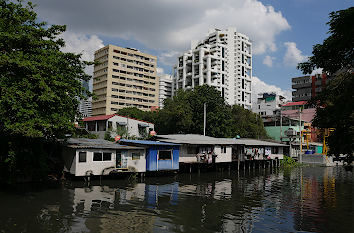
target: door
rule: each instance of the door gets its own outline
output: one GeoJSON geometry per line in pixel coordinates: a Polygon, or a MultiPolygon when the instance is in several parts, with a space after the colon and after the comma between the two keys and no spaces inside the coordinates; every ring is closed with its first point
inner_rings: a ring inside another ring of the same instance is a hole
{"type": "Polygon", "coordinates": [[[116,153],[116,168],[122,168],[122,152],[121,150],[117,150],[116,153]]]}

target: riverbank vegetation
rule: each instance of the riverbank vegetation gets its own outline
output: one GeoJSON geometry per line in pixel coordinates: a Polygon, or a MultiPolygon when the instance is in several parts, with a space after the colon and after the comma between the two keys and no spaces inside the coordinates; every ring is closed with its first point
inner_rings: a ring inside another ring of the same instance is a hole
{"type": "Polygon", "coordinates": [[[240,106],[228,106],[225,102],[219,91],[213,87],[205,85],[196,87],[192,90],[178,90],[176,94],[172,99],[165,99],[164,108],[151,112],[146,112],[133,107],[120,109],[117,114],[151,122],[155,124],[155,129],[158,134],[172,134],[176,133],[193,134],[203,134],[204,118],[204,102],[206,105],[206,135],[216,137],[236,137],[236,136],[261,139],[268,138],[267,134],[264,128],[262,120],[260,116],[240,106]]]}
{"type": "Polygon", "coordinates": [[[284,168],[292,168],[297,167],[302,165],[293,158],[285,155],[284,156],[282,161],[281,159],[281,166],[284,168]]]}
{"type": "Polygon", "coordinates": [[[307,62],[301,63],[297,66],[305,74],[310,74],[315,68],[322,68],[324,73],[331,79],[325,89],[317,96],[312,99],[309,104],[316,106],[316,114],[313,123],[314,126],[322,129],[331,128],[335,128],[328,139],[328,145],[330,149],[329,153],[338,156],[341,154],[346,154],[350,157],[353,157],[354,147],[354,97],[353,93],[354,87],[354,30],[353,24],[354,20],[354,6],[350,8],[330,13],[330,19],[328,23],[329,27],[329,37],[324,40],[322,44],[318,44],[313,47],[313,54],[307,62]]]}
{"type": "Polygon", "coordinates": [[[60,34],[64,32],[67,27],[58,25],[48,25],[44,22],[39,21],[31,3],[26,4],[21,1],[16,2],[5,0],[0,0],[0,121],[0,181],[9,181],[22,176],[22,180],[35,179],[42,177],[50,170],[49,166],[55,157],[54,151],[57,139],[64,138],[66,134],[73,134],[76,130],[74,123],[78,114],[78,98],[84,99],[92,94],[82,86],[82,81],[88,81],[91,77],[84,72],[84,68],[91,63],[82,61],[80,54],[67,53],[60,51],[65,45],[64,40],[59,38],[60,34]]]}

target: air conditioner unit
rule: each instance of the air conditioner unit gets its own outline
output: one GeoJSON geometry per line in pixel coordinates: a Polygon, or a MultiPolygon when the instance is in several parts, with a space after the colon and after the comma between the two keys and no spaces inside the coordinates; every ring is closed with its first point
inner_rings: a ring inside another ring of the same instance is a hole
{"type": "Polygon", "coordinates": [[[289,137],[292,136],[296,136],[297,134],[297,133],[294,129],[290,128],[289,129],[285,131],[285,135],[289,137]]]}

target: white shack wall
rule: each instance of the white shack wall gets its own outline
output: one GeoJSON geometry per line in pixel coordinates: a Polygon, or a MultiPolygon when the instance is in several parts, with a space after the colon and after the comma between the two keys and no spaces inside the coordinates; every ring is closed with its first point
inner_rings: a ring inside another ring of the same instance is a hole
{"type": "MultiPolygon", "coordinates": [[[[87,174],[86,172],[90,173],[91,170],[92,175],[108,175],[110,171],[116,169],[116,150],[112,149],[77,149],[75,158],[73,161],[75,169],[70,170],[70,173],[76,176],[86,176],[87,174]],[[111,161],[93,161],[94,152],[111,153],[111,161]],[[86,152],[86,162],[79,162],[79,152],[86,152]]],[[[126,159],[127,163],[128,171],[142,172],[146,172],[146,161],[145,150],[127,150],[127,154],[122,154],[122,159],[126,159]],[[136,160],[132,160],[132,153],[139,152],[140,154],[140,159],[136,160]]]]}
{"type": "Polygon", "coordinates": [[[128,153],[124,156],[123,154],[123,158],[127,159],[127,166],[129,171],[142,172],[146,172],[146,160],[145,151],[143,150],[128,150],[128,153]],[[132,153],[136,153],[139,152],[140,154],[140,159],[136,160],[138,159],[133,160],[132,157],[132,153]]]}
{"type": "Polygon", "coordinates": [[[139,137],[143,136],[139,134],[139,123],[147,125],[147,127],[145,127],[146,133],[149,133],[149,129],[150,127],[153,131],[154,129],[154,124],[142,121],[132,119],[115,115],[117,116],[114,116],[107,121],[112,122],[112,132],[116,132],[117,128],[117,126],[116,128],[117,123],[124,123],[127,128],[127,129],[129,136],[133,136],[139,137]]]}
{"type": "Polygon", "coordinates": [[[226,147],[226,153],[223,153],[222,149],[222,146],[215,146],[214,151],[214,152],[217,156],[215,162],[216,160],[216,163],[228,162],[232,162],[232,147],[230,146],[223,146],[226,147]]]}
{"type": "MultiPolygon", "coordinates": [[[[221,146],[215,146],[214,148],[214,152],[217,156],[215,160],[216,163],[229,162],[233,161],[232,160],[232,147],[230,146],[226,146],[226,153],[222,153],[221,148],[221,146]]],[[[188,152],[188,145],[181,145],[180,148],[180,153],[179,162],[184,163],[193,163],[197,162],[197,158],[196,153],[190,154],[188,152]]]]}
{"type": "Polygon", "coordinates": [[[191,154],[189,154],[187,149],[188,147],[189,146],[184,144],[180,146],[179,158],[179,162],[182,163],[193,163],[197,162],[197,157],[195,153],[191,154]]]}
{"type": "Polygon", "coordinates": [[[115,150],[109,149],[79,149],[77,150],[76,151],[76,169],[75,176],[84,176],[88,175],[92,172],[92,175],[107,175],[107,171],[109,174],[109,171],[113,170],[116,166],[116,161],[115,150]],[[93,161],[93,158],[94,152],[111,153],[111,160],[109,161],[93,161]],[[79,162],[79,152],[86,152],[86,162],[79,162]],[[106,170],[106,172],[103,171],[106,170]]]}

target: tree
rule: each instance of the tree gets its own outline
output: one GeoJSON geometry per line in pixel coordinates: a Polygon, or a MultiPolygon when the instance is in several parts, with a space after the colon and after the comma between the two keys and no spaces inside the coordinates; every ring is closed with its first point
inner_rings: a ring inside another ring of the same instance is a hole
{"type": "Polygon", "coordinates": [[[219,91],[213,87],[206,85],[196,87],[192,90],[178,90],[175,96],[171,99],[166,100],[164,108],[158,111],[155,124],[155,127],[158,134],[182,133],[203,134],[204,122],[204,102],[206,105],[207,114],[206,121],[206,135],[216,137],[235,137],[238,135],[242,137],[267,138],[267,135],[264,129],[262,120],[255,114],[248,110],[236,105],[232,107],[226,104],[219,91]]]}
{"type": "Polygon", "coordinates": [[[330,153],[338,155],[342,153],[352,156],[354,149],[354,97],[353,93],[354,85],[354,75],[353,71],[354,53],[354,29],[353,25],[354,19],[354,7],[330,13],[330,21],[327,23],[330,27],[329,32],[330,36],[321,44],[318,44],[313,47],[313,54],[307,62],[301,63],[297,66],[305,73],[311,73],[314,68],[323,68],[323,71],[331,76],[331,80],[324,90],[317,96],[308,103],[315,105],[317,110],[315,117],[313,121],[313,125],[320,128],[335,128],[335,130],[328,139],[330,153]]]}
{"type": "Polygon", "coordinates": [[[91,94],[80,84],[83,79],[87,81],[91,78],[83,70],[88,63],[80,60],[81,54],[65,53],[60,50],[66,43],[58,37],[65,30],[66,26],[53,25],[49,26],[44,22],[39,22],[31,1],[24,6],[22,1],[14,2],[7,0],[0,0],[0,107],[0,131],[1,141],[0,162],[6,161],[13,164],[19,164],[20,154],[28,158],[34,150],[35,144],[28,148],[21,148],[16,141],[21,140],[25,137],[27,141],[49,140],[59,138],[63,138],[65,134],[75,131],[74,121],[78,113],[78,98],[84,99],[91,94]]]}
{"type": "Polygon", "coordinates": [[[354,59],[354,29],[353,25],[354,19],[354,7],[349,7],[351,8],[330,13],[330,21],[326,24],[330,26],[329,32],[330,36],[321,44],[316,44],[313,48],[312,56],[310,56],[307,62],[299,63],[298,65],[298,69],[302,70],[304,74],[309,74],[316,68],[323,68],[323,71],[329,74],[333,74],[338,71],[344,68],[353,67],[354,59]]]}

